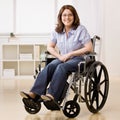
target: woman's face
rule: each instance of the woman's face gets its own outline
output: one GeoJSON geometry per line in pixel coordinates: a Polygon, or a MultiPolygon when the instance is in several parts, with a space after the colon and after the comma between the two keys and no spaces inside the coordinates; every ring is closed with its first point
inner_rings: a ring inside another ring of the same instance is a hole
{"type": "Polygon", "coordinates": [[[63,18],[61,18],[63,23],[65,26],[66,27],[71,27],[73,23],[74,19],[73,13],[68,9],[65,9],[63,12],[61,17],[63,18]]]}

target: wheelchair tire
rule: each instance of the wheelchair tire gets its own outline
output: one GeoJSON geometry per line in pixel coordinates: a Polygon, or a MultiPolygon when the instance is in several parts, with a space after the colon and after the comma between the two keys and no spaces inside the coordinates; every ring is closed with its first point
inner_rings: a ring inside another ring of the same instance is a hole
{"type": "Polygon", "coordinates": [[[78,115],[80,111],[80,107],[78,103],[72,100],[71,101],[67,101],[63,110],[64,115],[68,117],[69,118],[74,118],[78,115]]]}
{"type": "Polygon", "coordinates": [[[97,61],[95,61],[90,67],[86,76],[85,85],[85,91],[84,89],[85,99],[86,105],[89,111],[93,113],[96,113],[102,109],[107,99],[109,88],[109,78],[108,73],[106,68],[101,62],[97,61]]]}
{"type": "Polygon", "coordinates": [[[37,103],[34,103],[34,108],[33,106],[29,106],[29,107],[25,105],[24,106],[25,110],[29,113],[31,114],[35,114],[39,112],[41,108],[41,104],[39,102],[35,102],[37,103]]]}

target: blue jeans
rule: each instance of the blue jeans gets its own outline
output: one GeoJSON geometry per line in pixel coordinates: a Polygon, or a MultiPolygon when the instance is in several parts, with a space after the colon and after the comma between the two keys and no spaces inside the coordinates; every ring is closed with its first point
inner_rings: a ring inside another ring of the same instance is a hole
{"type": "Polygon", "coordinates": [[[39,73],[37,78],[31,90],[30,91],[36,94],[41,95],[46,94],[46,89],[47,91],[47,93],[52,95],[57,102],[59,100],[61,95],[62,95],[62,92],[66,84],[67,79],[71,72],[74,72],[78,70],[78,64],[79,62],[84,60],[84,58],[82,57],[75,57],[71,59],[66,62],[61,62],[60,60],[56,59],[54,60],[50,63],[39,73]],[[48,84],[49,84],[49,88],[47,89],[48,84]]]}

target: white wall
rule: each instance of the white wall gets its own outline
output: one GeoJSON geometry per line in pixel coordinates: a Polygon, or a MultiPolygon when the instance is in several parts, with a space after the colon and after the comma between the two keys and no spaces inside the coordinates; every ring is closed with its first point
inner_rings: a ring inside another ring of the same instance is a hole
{"type": "Polygon", "coordinates": [[[49,33],[52,29],[54,27],[55,21],[55,0],[50,0],[52,1],[46,0],[41,0],[43,1],[37,0],[16,0],[16,31],[14,31],[18,34],[23,34],[27,33],[31,34],[36,33],[49,33]]]}
{"type": "Polygon", "coordinates": [[[98,8],[99,8],[98,5],[98,1],[94,0],[77,0],[72,2],[74,2],[74,5],[78,12],[80,19],[81,24],[85,25],[89,32],[92,37],[94,34],[98,34],[98,19],[97,21],[99,13],[98,8]]]}
{"type": "Polygon", "coordinates": [[[0,35],[3,34],[8,34],[12,32],[13,32],[18,35],[19,34],[37,34],[50,33],[51,29],[54,27],[55,21],[55,14],[56,0],[46,0],[42,1],[38,0],[0,0],[0,35]]]}
{"type": "Polygon", "coordinates": [[[109,71],[112,76],[119,76],[120,78],[120,52],[119,54],[120,50],[120,13],[119,15],[120,7],[120,1],[118,0],[106,0],[104,8],[104,38],[105,40],[104,45],[105,43],[104,47],[104,51],[103,52],[105,53],[104,58],[105,62],[108,67],[109,71]]]}
{"type": "Polygon", "coordinates": [[[13,9],[14,3],[13,5],[13,0],[0,0],[0,33],[4,33],[13,32],[14,30],[13,23],[14,19],[13,14],[14,14],[13,9]]]}

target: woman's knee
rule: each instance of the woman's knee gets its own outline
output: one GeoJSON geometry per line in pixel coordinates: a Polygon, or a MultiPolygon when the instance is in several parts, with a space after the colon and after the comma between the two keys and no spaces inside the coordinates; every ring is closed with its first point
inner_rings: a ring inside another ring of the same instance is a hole
{"type": "Polygon", "coordinates": [[[65,72],[69,71],[68,70],[68,68],[66,64],[62,63],[58,65],[57,68],[58,71],[61,70],[65,72]]]}
{"type": "Polygon", "coordinates": [[[61,62],[57,60],[53,60],[53,61],[49,63],[46,67],[50,69],[56,69],[56,68],[60,63],[61,62]]]}

